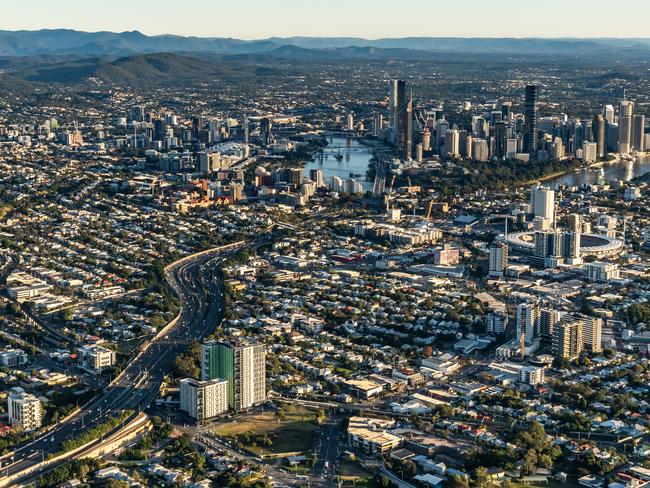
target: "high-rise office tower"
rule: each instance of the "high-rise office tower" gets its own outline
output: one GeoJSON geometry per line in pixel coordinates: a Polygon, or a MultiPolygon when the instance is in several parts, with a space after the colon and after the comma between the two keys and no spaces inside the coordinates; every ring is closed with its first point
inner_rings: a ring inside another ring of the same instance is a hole
{"type": "Polygon", "coordinates": [[[448,158],[452,158],[460,156],[460,135],[458,129],[450,129],[445,133],[444,146],[444,156],[448,158]]]}
{"type": "Polygon", "coordinates": [[[202,381],[220,378],[228,381],[228,405],[236,411],[243,410],[264,402],[266,398],[266,351],[264,345],[251,342],[238,341],[234,342],[212,342],[204,343],[201,348],[202,360],[201,375],[202,381]]]}
{"type": "Polygon", "coordinates": [[[527,85],[525,89],[524,116],[524,151],[528,153],[532,159],[536,158],[538,147],[538,121],[539,117],[538,110],[538,85],[527,85]]]}
{"type": "Polygon", "coordinates": [[[435,152],[439,154],[441,153],[441,147],[444,142],[445,136],[447,131],[449,130],[450,126],[449,122],[443,117],[436,122],[436,129],[435,148],[435,152]]]}
{"type": "Polygon", "coordinates": [[[555,137],[550,147],[549,156],[553,159],[560,160],[565,157],[565,150],[563,140],[559,137],[555,137]]]}
{"type": "Polygon", "coordinates": [[[472,143],[471,156],[473,160],[481,162],[487,162],[489,159],[489,147],[487,141],[484,139],[473,139],[472,143]]]}
{"type": "Polygon", "coordinates": [[[423,149],[423,151],[429,151],[431,148],[431,133],[428,128],[425,128],[422,133],[421,136],[421,141],[423,149]]]}
{"type": "Polygon", "coordinates": [[[373,136],[376,137],[380,137],[383,126],[383,118],[382,114],[376,112],[373,116],[373,136]]]}
{"type": "Polygon", "coordinates": [[[603,111],[603,115],[605,119],[608,124],[612,124],[614,123],[614,119],[615,113],[613,105],[606,105],[603,111]]]}
{"type": "Polygon", "coordinates": [[[156,140],[162,140],[165,130],[165,125],[163,120],[161,119],[155,119],[153,123],[153,139],[156,140]]]}
{"type": "Polygon", "coordinates": [[[405,85],[403,80],[391,80],[390,83],[389,108],[390,112],[390,126],[392,130],[393,144],[397,145],[399,122],[398,118],[399,110],[400,85],[403,93],[405,92],[405,85]]]}
{"type": "Polygon", "coordinates": [[[413,143],[412,139],[413,129],[413,104],[412,100],[407,100],[403,106],[400,106],[399,115],[399,122],[398,141],[397,148],[401,157],[406,160],[412,159],[412,149],[413,143]]]}
{"type": "Polygon", "coordinates": [[[512,103],[510,102],[502,102],[501,105],[502,120],[507,121],[511,120],[511,115],[512,103]]]}
{"type": "Polygon", "coordinates": [[[571,360],[577,358],[583,350],[582,324],[578,321],[569,319],[561,322],[556,326],[554,333],[552,347],[552,352],[556,357],[571,360]]]}
{"type": "Polygon", "coordinates": [[[593,139],[597,145],[597,154],[598,158],[602,158],[605,156],[606,146],[606,121],[603,115],[599,114],[594,117],[592,124],[592,133],[593,139]]]}
{"type": "Polygon", "coordinates": [[[505,158],[506,152],[506,125],[504,121],[500,121],[495,124],[494,129],[494,157],[500,160],[505,158]]]}
{"type": "Polygon", "coordinates": [[[632,147],[632,129],[633,121],[634,103],[630,101],[625,100],[620,103],[619,118],[619,135],[618,152],[622,154],[630,154],[632,147]]]}
{"type": "Polygon", "coordinates": [[[199,116],[194,116],[192,122],[192,136],[194,139],[198,139],[201,131],[203,130],[204,126],[204,124],[203,117],[199,116]]]}
{"type": "Polygon", "coordinates": [[[272,120],[267,117],[263,117],[260,122],[260,133],[262,141],[261,142],[263,147],[269,146],[273,143],[272,126],[272,120]]]}
{"type": "Polygon", "coordinates": [[[606,129],[607,132],[606,141],[607,150],[610,152],[615,152],[618,150],[619,130],[619,125],[614,123],[609,123],[608,121],[606,129]]]}
{"type": "Polygon", "coordinates": [[[633,133],[632,146],[635,150],[640,151],[645,151],[645,115],[641,114],[636,114],[638,115],[634,115],[633,122],[633,133]]]}
{"type": "Polygon", "coordinates": [[[508,138],[506,141],[506,158],[510,159],[514,159],[516,156],[518,144],[518,140],[514,138],[508,138]]]}
{"type": "Polygon", "coordinates": [[[320,188],[325,186],[324,174],[323,170],[317,169],[314,169],[310,170],[310,179],[315,182],[317,188],[320,188]]]}
{"type": "Polygon", "coordinates": [[[400,112],[403,108],[405,109],[407,101],[406,98],[406,84],[404,80],[392,80],[390,87],[390,106],[392,118],[391,122],[391,126],[393,130],[393,142],[396,147],[399,146],[400,135],[402,131],[401,127],[400,112]]]}

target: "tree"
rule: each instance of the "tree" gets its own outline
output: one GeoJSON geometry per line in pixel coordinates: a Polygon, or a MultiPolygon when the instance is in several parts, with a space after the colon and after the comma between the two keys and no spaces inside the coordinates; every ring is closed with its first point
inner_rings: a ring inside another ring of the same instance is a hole
{"type": "Polygon", "coordinates": [[[321,424],[325,422],[326,418],[326,417],[325,413],[323,409],[318,409],[316,417],[316,419],[315,419],[317,424],[321,424]]]}
{"type": "Polygon", "coordinates": [[[538,460],[537,453],[533,448],[525,453],[523,460],[522,469],[522,474],[532,474],[536,471],[537,465],[538,460]]]}
{"type": "Polygon", "coordinates": [[[469,488],[470,486],[468,479],[466,477],[457,475],[452,475],[449,479],[448,483],[448,487],[451,488],[469,488]]]}
{"type": "Polygon", "coordinates": [[[394,484],[389,480],[387,476],[383,475],[376,475],[374,480],[376,484],[379,488],[391,488],[394,484]]]}
{"type": "Polygon", "coordinates": [[[476,467],[473,480],[471,485],[478,488],[490,488],[493,484],[486,467],[476,467]]]}
{"type": "Polygon", "coordinates": [[[60,310],[58,314],[59,318],[62,322],[66,322],[70,321],[73,317],[73,313],[71,309],[69,308],[64,310],[60,310]]]}
{"type": "Polygon", "coordinates": [[[285,419],[286,415],[283,409],[281,408],[277,410],[276,411],[274,415],[278,421],[278,423],[283,420],[285,419]]]}
{"type": "Polygon", "coordinates": [[[408,459],[406,459],[401,462],[400,471],[402,477],[408,480],[412,478],[416,475],[417,471],[417,467],[415,463],[408,459]]]}

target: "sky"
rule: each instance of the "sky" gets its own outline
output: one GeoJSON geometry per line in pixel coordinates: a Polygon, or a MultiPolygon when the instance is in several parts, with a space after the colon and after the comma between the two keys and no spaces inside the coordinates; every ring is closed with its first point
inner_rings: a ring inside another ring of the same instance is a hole
{"type": "Polygon", "coordinates": [[[205,37],[231,37],[243,39],[260,39],[270,37],[312,36],[327,37],[348,36],[368,38],[425,36],[438,37],[650,37],[647,20],[650,15],[650,0],[501,0],[191,0],[112,0],[105,2],[90,0],[30,0],[28,9],[20,8],[15,0],[4,0],[14,6],[1,5],[0,30],[33,30],[45,28],[69,28],[88,31],[119,31],[137,30],[149,35],[172,34],[205,37]]]}

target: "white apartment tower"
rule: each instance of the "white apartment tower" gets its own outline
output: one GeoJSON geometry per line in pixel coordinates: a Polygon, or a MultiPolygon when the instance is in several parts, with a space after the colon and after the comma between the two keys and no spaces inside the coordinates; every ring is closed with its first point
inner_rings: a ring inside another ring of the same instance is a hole
{"type": "Polygon", "coordinates": [[[31,431],[40,428],[42,423],[43,411],[41,401],[33,395],[25,392],[22,388],[15,388],[8,394],[8,414],[9,422],[13,425],[19,425],[24,431],[31,431]]]}
{"type": "Polygon", "coordinates": [[[220,379],[202,381],[198,381],[192,378],[187,378],[180,381],[180,408],[198,421],[202,421],[226,412],[229,408],[228,401],[228,381],[220,379]]]}
{"type": "Polygon", "coordinates": [[[555,221],[555,192],[549,188],[543,187],[538,185],[531,190],[530,204],[535,217],[540,217],[545,219],[552,225],[555,221]]]}
{"type": "Polygon", "coordinates": [[[516,337],[519,341],[523,335],[525,339],[526,343],[530,343],[533,339],[539,335],[539,305],[532,303],[523,303],[518,306],[516,317],[516,337]]]}

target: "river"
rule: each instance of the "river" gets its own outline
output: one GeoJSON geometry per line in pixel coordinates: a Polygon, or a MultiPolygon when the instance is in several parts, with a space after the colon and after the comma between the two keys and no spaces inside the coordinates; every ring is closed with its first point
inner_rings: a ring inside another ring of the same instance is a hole
{"type": "MultiPolygon", "coordinates": [[[[327,137],[328,146],[314,156],[314,160],[305,166],[306,175],[313,169],[320,169],[324,171],[325,182],[329,184],[333,175],[344,179],[354,178],[361,183],[366,191],[372,190],[373,182],[366,179],[366,174],[372,155],[372,148],[361,144],[358,139],[354,139],[337,136],[327,137]],[[336,156],[342,156],[339,160],[336,156]]],[[[618,180],[628,181],[636,177],[650,172],[650,156],[638,157],[635,162],[621,162],[606,164],[602,167],[602,173],[600,167],[568,173],[563,175],[545,180],[545,184],[556,189],[559,185],[578,186],[585,184],[594,184],[601,180],[612,183],[618,180]]]]}
{"type": "Polygon", "coordinates": [[[561,185],[575,186],[579,186],[583,184],[594,184],[604,180],[605,182],[612,183],[618,180],[628,181],[636,177],[650,172],[650,156],[639,157],[635,162],[619,162],[602,165],[604,166],[569,173],[553,178],[546,180],[543,184],[556,188],[561,185]]]}
{"type": "Polygon", "coordinates": [[[353,178],[361,183],[365,191],[372,190],[373,182],[366,179],[366,174],[372,155],[372,148],[365,146],[358,141],[360,140],[341,137],[327,137],[328,145],[321,152],[314,154],[314,161],[305,165],[305,174],[308,176],[310,170],[315,169],[319,169],[323,171],[325,179],[325,183],[329,184],[332,176],[337,176],[343,179],[348,179],[353,178]],[[336,156],[342,156],[339,161],[336,156]]]}

